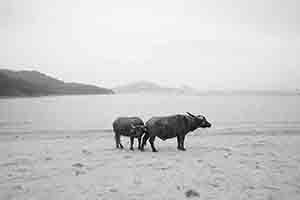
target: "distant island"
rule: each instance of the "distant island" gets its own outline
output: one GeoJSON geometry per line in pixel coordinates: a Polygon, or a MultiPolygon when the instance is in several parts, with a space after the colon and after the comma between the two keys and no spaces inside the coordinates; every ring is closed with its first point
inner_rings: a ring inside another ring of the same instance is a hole
{"type": "Polygon", "coordinates": [[[240,95],[244,96],[244,95],[267,96],[273,96],[271,95],[280,96],[288,96],[299,95],[299,90],[253,90],[249,89],[239,90],[219,90],[215,89],[207,90],[199,90],[186,85],[182,85],[181,87],[165,87],[155,83],[147,81],[139,81],[123,85],[113,88],[113,91],[118,94],[163,94],[186,95],[203,96],[210,95],[223,96],[240,95]]]}
{"type": "Polygon", "coordinates": [[[92,85],[83,84],[77,83],[67,83],[44,74],[37,71],[15,71],[4,69],[0,71],[0,97],[17,97],[36,96],[59,95],[69,95],[106,94],[114,94],[113,90],[92,85]]]}
{"type": "Polygon", "coordinates": [[[179,95],[190,94],[197,94],[198,91],[188,86],[183,86],[178,88],[174,87],[165,87],[152,82],[146,81],[137,81],[139,82],[135,82],[120,86],[113,88],[113,92],[120,94],[175,94],[179,95]]]}
{"type": "Polygon", "coordinates": [[[180,92],[177,88],[165,87],[159,85],[155,83],[147,81],[137,81],[139,82],[135,82],[120,86],[113,88],[113,92],[114,91],[119,94],[129,94],[140,93],[138,94],[147,93],[157,94],[170,93],[178,93],[180,92]]]}

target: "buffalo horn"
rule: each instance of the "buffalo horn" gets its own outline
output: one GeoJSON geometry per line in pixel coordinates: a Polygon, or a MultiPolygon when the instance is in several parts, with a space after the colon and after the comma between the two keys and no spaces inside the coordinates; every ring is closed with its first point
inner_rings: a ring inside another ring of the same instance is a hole
{"type": "Polygon", "coordinates": [[[196,118],[198,117],[188,112],[185,112],[192,117],[196,118]]]}

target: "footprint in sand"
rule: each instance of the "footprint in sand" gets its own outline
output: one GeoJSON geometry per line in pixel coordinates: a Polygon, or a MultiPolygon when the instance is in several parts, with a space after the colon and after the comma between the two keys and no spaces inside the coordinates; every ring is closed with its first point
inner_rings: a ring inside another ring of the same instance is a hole
{"type": "Polygon", "coordinates": [[[213,179],[210,183],[209,181],[209,185],[213,186],[214,187],[220,187],[225,181],[225,179],[221,177],[217,177],[213,178],[213,179]]]}
{"type": "Polygon", "coordinates": [[[76,163],[72,165],[73,167],[77,168],[75,171],[75,175],[77,176],[82,175],[87,173],[81,169],[86,166],[81,163],[76,163]]]}
{"type": "Polygon", "coordinates": [[[196,191],[192,189],[189,190],[188,189],[185,193],[185,196],[188,198],[196,197],[200,197],[200,194],[196,191]]]}
{"type": "Polygon", "coordinates": [[[129,155],[125,155],[124,158],[127,159],[129,159],[133,157],[129,155]]]}

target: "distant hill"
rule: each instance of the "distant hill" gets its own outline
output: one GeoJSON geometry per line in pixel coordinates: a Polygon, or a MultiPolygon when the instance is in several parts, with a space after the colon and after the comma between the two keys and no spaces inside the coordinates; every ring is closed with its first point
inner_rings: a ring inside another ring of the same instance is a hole
{"type": "Polygon", "coordinates": [[[144,81],[140,81],[136,82],[125,85],[120,86],[113,88],[113,91],[120,94],[124,94],[141,93],[160,94],[191,94],[196,92],[196,90],[192,88],[187,86],[183,86],[180,88],[164,87],[152,82],[144,81]]]}
{"type": "Polygon", "coordinates": [[[300,95],[300,91],[298,90],[292,91],[294,90],[237,90],[198,90],[193,88],[186,85],[177,88],[175,87],[164,87],[152,82],[144,81],[140,81],[120,86],[113,88],[115,93],[124,94],[165,94],[188,95],[195,95],[204,96],[208,95],[225,96],[230,96],[235,95],[244,96],[248,95],[257,96],[289,96],[300,95]]]}
{"type": "Polygon", "coordinates": [[[92,94],[111,94],[115,93],[112,90],[91,85],[75,83],[67,83],[62,81],[46,75],[37,71],[20,71],[4,70],[0,70],[0,96],[33,96],[56,95],[69,95],[92,94]]]}

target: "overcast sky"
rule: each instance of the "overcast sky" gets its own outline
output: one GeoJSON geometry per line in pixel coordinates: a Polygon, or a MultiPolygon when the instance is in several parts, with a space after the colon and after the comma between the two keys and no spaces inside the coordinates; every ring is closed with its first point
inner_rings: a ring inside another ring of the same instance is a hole
{"type": "Polygon", "coordinates": [[[0,68],[37,70],[67,81],[74,81],[95,84],[101,86],[110,87],[138,80],[147,80],[170,86],[178,86],[185,84],[200,89],[292,89],[300,87],[300,0],[150,0],[112,0],[106,1],[88,0],[0,0],[0,68]]]}

